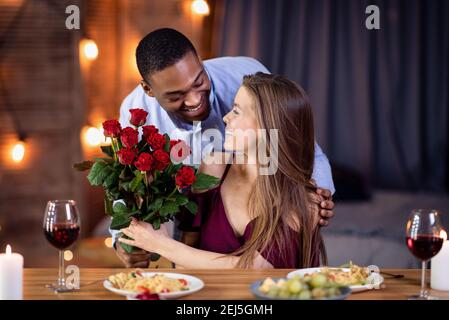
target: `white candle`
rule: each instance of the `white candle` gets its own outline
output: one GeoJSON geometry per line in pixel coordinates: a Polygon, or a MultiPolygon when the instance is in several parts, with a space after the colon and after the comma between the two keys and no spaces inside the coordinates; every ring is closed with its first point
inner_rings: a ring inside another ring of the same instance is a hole
{"type": "Polygon", "coordinates": [[[431,288],[438,290],[449,291],[449,241],[447,240],[447,236],[446,232],[442,231],[440,236],[444,239],[443,245],[441,249],[438,254],[431,259],[431,288]]]}
{"type": "Polygon", "coordinates": [[[0,300],[19,300],[23,299],[23,256],[17,253],[12,253],[10,245],[7,244],[6,253],[0,254],[0,300]]]}

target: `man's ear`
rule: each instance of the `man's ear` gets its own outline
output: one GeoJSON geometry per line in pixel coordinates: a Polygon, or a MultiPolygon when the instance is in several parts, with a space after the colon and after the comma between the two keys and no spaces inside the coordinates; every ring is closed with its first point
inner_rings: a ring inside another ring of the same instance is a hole
{"type": "Polygon", "coordinates": [[[151,87],[145,80],[141,80],[140,84],[147,95],[151,97],[154,97],[154,95],[153,91],[151,87]]]}

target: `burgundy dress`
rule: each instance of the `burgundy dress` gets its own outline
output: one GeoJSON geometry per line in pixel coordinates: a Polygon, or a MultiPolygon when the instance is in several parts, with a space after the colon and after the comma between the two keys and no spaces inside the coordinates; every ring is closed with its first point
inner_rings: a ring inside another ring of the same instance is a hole
{"type": "MultiPolygon", "coordinates": [[[[252,231],[254,220],[250,221],[244,230],[244,234],[240,237],[236,235],[227,217],[221,195],[221,183],[220,185],[203,193],[191,195],[190,196],[198,205],[198,211],[195,216],[189,213],[182,213],[179,218],[180,222],[178,228],[183,231],[189,231],[200,232],[199,249],[218,253],[227,254],[231,253],[239,249],[250,237],[252,231]]],[[[274,268],[300,268],[300,257],[298,240],[287,247],[291,248],[283,260],[278,253],[279,251],[274,244],[272,248],[268,248],[260,253],[264,258],[272,264],[274,268]]],[[[311,259],[312,263],[311,267],[319,266],[319,229],[313,237],[313,250],[311,259]]],[[[294,230],[290,228],[288,232],[291,232],[292,239],[297,239],[300,235],[294,230]]],[[[224,180],[229,167],[228,167],[222,181],[224,180]]]]}

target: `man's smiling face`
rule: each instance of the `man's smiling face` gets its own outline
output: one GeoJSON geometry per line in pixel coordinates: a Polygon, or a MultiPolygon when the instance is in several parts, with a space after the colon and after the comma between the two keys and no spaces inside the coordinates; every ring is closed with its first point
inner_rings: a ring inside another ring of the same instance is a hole
{"type": "Polygon", "coordinates": [[[163,69],[153,74],[147,78],[148,84],[143,80],[142,85],[147,94],[156,98],[161,106],[168,112],[173,114],[180,119],[187,122],[200,121],[205,119],[209,115],[210,109],[209,95],[210,95],[211,84],[203,65],[197,55],[193,52],[187,52],[183,58],[174,64],[163,69]]]}

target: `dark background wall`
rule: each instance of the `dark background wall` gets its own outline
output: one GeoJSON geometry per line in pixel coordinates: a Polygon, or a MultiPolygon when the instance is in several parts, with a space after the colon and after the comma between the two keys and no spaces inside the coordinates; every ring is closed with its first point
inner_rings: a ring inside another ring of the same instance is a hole
{"type": "Polygon", "coordinates": [[[449,186],[449,164],[448,159],[449,131],[449,2],[444,0],[386,0],[382,1],[292,0],[267,1],[253,0],[245,1],[225,0],[218,1],[220,10],[217,10],[222,31],[217,43],[217,54],[222,55],[249,55],[259,58],[272,72],[285,74],[300,83],[310,95],[315,111],[317,138],[330,158],[336,170],[347,168],[355,170],[360,173],[368,187],[429,191],[447,191],[449,186]],[[365,27],[366,7],[374,4],[380,8],[380,30],[369,30],[365,27]]]}

